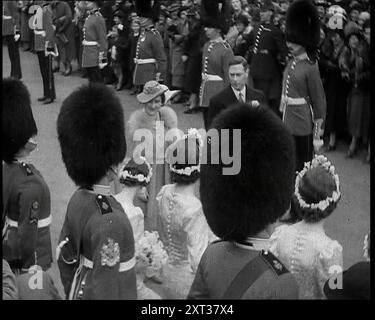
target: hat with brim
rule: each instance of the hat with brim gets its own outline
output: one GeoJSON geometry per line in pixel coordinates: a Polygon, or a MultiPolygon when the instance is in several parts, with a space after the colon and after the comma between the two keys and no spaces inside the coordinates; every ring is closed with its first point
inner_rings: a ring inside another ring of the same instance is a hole
{"type": "Polygon", "coordinates": [[[152,100],[158,96],[159,96],[169,90],[168,87],[153,80],[148,82],[144,85],[143,92],[137,95],[137,100],[141,103],[146,103],[152,100]]]}
{"type": "Polygon", "coordinates": [[[180,92],[182,91],[180,90],[169,90],[165,92],[165,103],[166,103],[170,100],[180,92]]]}

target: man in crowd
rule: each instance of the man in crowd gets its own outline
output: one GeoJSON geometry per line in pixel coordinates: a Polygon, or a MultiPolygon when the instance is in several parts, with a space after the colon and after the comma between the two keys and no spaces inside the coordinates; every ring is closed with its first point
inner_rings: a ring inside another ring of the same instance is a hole
{"type": "Polygon", "coordinates": [[[265,103],[266,101],[264,94],[260,91],[252,88],[248,85],[249,67],[246,59],[240,56],[234,56],[232,60],[229,63],[229,74],[230,86],[227,87],[219,93],[211,98],[208,110],[207,123],[209,128],[214,118],[223,110],[238,102],[241,103],[247,102],[253,107],[258,107],[261,103],[265,103]]]}

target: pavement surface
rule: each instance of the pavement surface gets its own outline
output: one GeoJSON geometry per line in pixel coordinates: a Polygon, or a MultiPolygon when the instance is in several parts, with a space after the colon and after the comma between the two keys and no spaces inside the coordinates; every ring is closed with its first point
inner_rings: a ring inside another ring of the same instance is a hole
{"type": "MultiPolygon", "coordinates": [[[[59,235],[63,222],[68,202],[75,190],[75,186],[68,176],[61,157],[56,128],[56,121],[62,102],[74,89],[87,82],[87,79],[82,78],[74,71],[71,76],[65,77],[55,72],[55,82],[57,99],[52,104],[44,105],[36,100],[42,95],[42,81],[37,56],[30,52],[20,51],[23,82],[27,85],[31,95],[33,113],[38,127],[38,148],[28,158],[43,175],[50,189],[51,195],[51,207],[53,219],[51,227],[53,251],[56,247],[59,235]]],[[[330,237],[339,241],[343,247],[344,263],[344,268],[348,267],[362,259],[363,251],[363,238],[370,228],[370,165],[365,163],[366,151],[363,147],[354,159],[346,159],[345,155],[348,145],[344,142],[339,143],[336,150],[326,155],[334,164],[339,175],[342,197],[338,207],[326,221],[326,232],[330,237]]],[[[179,128],[185,131],[190,127],[203,128],[203,119],[201,113],[189,115],[183,113],[184,108],[180,103],[172,106],[176,112],[179,120],[179,128]]],[[[129,90],[123,90],[117,93],[123,105],[125,122],[132,112],[141,107],[129,90]]],[[[60,293],[64,296],[59,273],[56,262],[54,262],[50,272],[60,293]]],[[[6,46],[3,46],[3,78],[10,76],[10,63],[6,46]]],[[[168,293],[164,291],[162,287],[150,283],[149,285],[163,297],[168,299],[168,293]]],[[[78,67],[73,64],[73,71],[78,67]]]]}

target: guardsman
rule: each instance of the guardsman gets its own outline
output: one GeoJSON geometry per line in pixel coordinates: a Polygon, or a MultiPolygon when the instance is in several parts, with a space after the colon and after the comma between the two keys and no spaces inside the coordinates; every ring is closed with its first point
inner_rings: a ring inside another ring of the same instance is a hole
{"type": "Polygon", "coordinates": [[[86,70],[88,78],[90,82],[98,82],[102,83],[103,79],[100,70],[107,65],[107,54],[108,46],[106,24],[104,19],[99,11],[99,6],[102,1],[86,1],[86,7],[88,15],[85,21],[83,29],[83,39],[82,44],[83,48],[82,53],[82,67],[86,70]]]}
{"type": "MultiPolygon", "coordinates": [[[[273,232],[274,224],[288,209],[294,188],[294,146],[292,136],[280,119],[264,103],[255,108],[248,104],[241,104],[224,110],[215,119],[211,128],[218,130],[232,128],[233,137],[235,137],[233,130],[242,130],[239,138],[239,150],[227,150],[231,154],[240,153],[238,174],[222,171],[228,169],[228,165],[224,163],[201,165],[200,192],[204,214],[213,233],[222,240],[210,244],[202,256],[187,299],[298,299],[298,286],[294,277],[276,257],[270,252],[271,246],[270,236],[273,232]]],[[[212,154],[218,154],[223,144],[235,146],[237,144],[212,139],[205,147],[210,149],[212,154]]]]}
{"type": "Polygon", "coordinates": [[[210,40],[203,46],[202,63],[202,76],[199,99],[199,106],[203,108],[203,114],[205,126],[207,129],[207,114],[210,98],[217,94],[230,84],[228,72],[229,66],[229,62],[234,56],[233,52],[228,42],[223,39],[223,37],[228,31],[228,24],[226,18],[226,14],[225,10],[226,6],[222,3],[210,0],[202,3],[206,13],[202,20],[205,27],[206,36],[210,40]]]}
{"type": "Polygon", "coordinates": [[[326,115],[326,99],[317,61],[316,56],[316,52],[320,39],[320,23],[318,13],[316,7],[308,0],[298,0],[289,7],[286,18],[286,38],[288,47],[292,55],[292,59],[288,63],[284,71],[280,109],[283,121],[290,130],[295,140],[296,152],[296,170],[300,171],[304,168],[304,163],[312,160],[314,153],[324,144],[320,138],[322,131],[322,125],[326,115]]]}
{"type": "Polygon", "coordinates": [[[38,133],[31,109],[29,92],[25,86],[19,79],[3,79],[2,94],[3,115],[2,126],[3,194],[3,257],[9,264],[15,273],[27,272],[30,267],[38,264],[44,271],[51,267],[52,255],[50,232],[51,214],[50,191],[41,174],[33,165],[25,162],[25,158],[36,148],[36,143],[33,137],[38,133]]]}
{"type": "Polygon", "coordinates": [[[54,30],[52,14],[52,9],[49,1],[44,1],[41,7],[38,8],[35,17],[33,25],[34,25],[34,47],[38,57],[43,83],[43,96],[37,99],[45,104],[51,104],[56,98],[54,79],[52,64],[53,57],[58,55],[57,47],[54,38],[54,30]]]}
{"type": "Polygon", "coordinates": [[[157,1],[148,0],[144,1],[141,0],[136,2],[136,8],[140,23],[141,32],[137,42],[135,56],[134,60],[135,66],[133,82],[135,86],[142,86],[147,82],[151,80],[156,80],[160,82],[166,81],[167,59],[162,38],[159,32],[154,26],[154,22],[158,21],[160,9],[159,4],[157,1]]]}
{"type": "Polygon", "coordinates": [[[61,231],[56,254],[62,282],[66,293],[66,298],[87,300],[100,299],[120,300],[137,298],[136,288],[134,240],[131,224],[121,205],[111,194],[111,184],[117,177],[117,165],[124,160],[126,149],[124,119],[121,103],[114,92],[103,84],[91,83],[78,89],[64,100],[57,121],[58,134],[62,155],[68,174],[78,187],[69,201],[64,223],[61,231]]]}
{"type": "Polygon", "coordinates": [[[3,8],[2,29],[2,36],[5,37],[8,48],[8,51],[11,64],[11,71],[10,76],[18,79],[22,79],[22,74],[21,70],[19,50],[20,28],[19,14],[16,1],[3,1],[2,4],[3,8]]]}
{"type": "Polygon", "coordinates": [[[279,108],[281,92],[282,74],[285,65],[288,52],[284,36],[280,30],[271,22],[271,18],[274,7],[272,3],[265,2],[260,9],[260,14],[261,20],[260,24],[253,29],[249,36],[249,44],[250,50],[248,54],[248,61],[250,65],[250,74],[253,79],[255,89],[261,90],[265,94],[268,104],[275,113],[279,115],[279,108]]]}

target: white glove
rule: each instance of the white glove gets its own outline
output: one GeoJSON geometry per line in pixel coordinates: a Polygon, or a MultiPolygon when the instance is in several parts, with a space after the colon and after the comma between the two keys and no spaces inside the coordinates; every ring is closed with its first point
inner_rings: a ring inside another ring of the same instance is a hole
{"type": "Polygon", "coordinates": [[[122,31],[124,27],[123,28],[123,24],[119,24],[118,27],[118,29],[122,31]]]}
{"type": "Polygon", "coordinates": [[[20,38],[20,34],[15,34],[14,36],[14,40],[17,42],[20,38]]]}
{"type": "Polygon", "coordinates": [[[103,69],[106,65],[107,66],[108,63],[99,63],[99,69],[103,69]]]}

